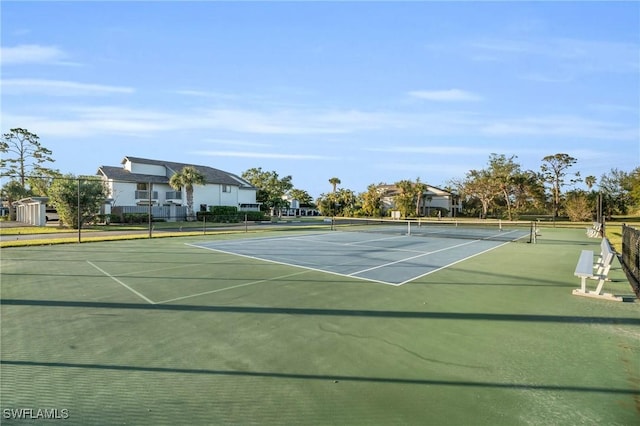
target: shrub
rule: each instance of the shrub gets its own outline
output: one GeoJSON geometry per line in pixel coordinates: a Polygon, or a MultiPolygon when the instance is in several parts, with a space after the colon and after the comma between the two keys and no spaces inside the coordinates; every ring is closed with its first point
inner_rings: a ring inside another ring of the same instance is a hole
{"type": "MultiPolygon", "coordinates": [[[[127,224],[138,224],[147,223],[149,219],[148,214],[144,213],[124,213],[123,216],[123,222],[127,224]]],[[[152,217],[152,222],[153,220],[153,215],[152,217]]]]}
{"type": "Polygon", "coordinates": [[[260,211],[251,211],[247,212],[240,212],[240,215],[246,215],[246,220],[249,221],[262,221],[266,219],[265,213],[260,211]]]}
{"type": "Polygon", "coordinates": [[[592,206],[585,194],[576,192],[568,195],[565,205],[567,215],[572,222],[587,221],[591,220],[593,216],[592,213],[592,206]]]}
{"type": "Polygon", "coordinates": [[[248,221],[260,221],[265,220],[265,214],[259,211],[239,212],[236,207],[224,206],[212,206],[208,212],[196,212],[197,221],[203,221],[215,223],[237,223],[242,222],[246,219],[248,221]]]}
{"type": "Polygon", "coordinates": [[[237,207],[233,206],[211,206],[209,210],[214,216],[235,216],[239,213],[237,207]]]}

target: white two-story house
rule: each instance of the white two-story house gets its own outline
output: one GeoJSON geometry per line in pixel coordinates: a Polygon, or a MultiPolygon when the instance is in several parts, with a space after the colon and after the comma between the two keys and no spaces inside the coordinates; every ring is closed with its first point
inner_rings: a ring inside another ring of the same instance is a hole
{"type": "Polygon", "coordinates": [[[97,173],[104,180],[109,190],[109,205],[105,207],[105,214],[116,210],[126,212],[144,212],[151,203],[154,217],[163,217],[169,220],[181,220],[186,213],[186,196],[186,191],[176,190],[169,185],[170,178],[187,166],[195,167],[205,177],[206,185],[194,185],[193,196],[193,211],[208,211],[210,206],[235,206],[240,211],[260,211],[260,205],[256,201],[256,188],[237,175],[207,166],[197,165],[127,156],[121,162],[121,167],[100,166],[97,173]]]}
{"type": "MultiPolygon", "coordinates": [[[[420,216],[434,216],[439,211],[446,216],[450,217],[458,215],[462,208],[459,197],[450,192],[428,184],[426,190],[423,192],[419,209],[420,216]]],[[[399,189],[394,185],[379,185],[378,189],[382,195],[383,210],[388,213],[395,209],[394,197],[398,195],[399,189]]]]}

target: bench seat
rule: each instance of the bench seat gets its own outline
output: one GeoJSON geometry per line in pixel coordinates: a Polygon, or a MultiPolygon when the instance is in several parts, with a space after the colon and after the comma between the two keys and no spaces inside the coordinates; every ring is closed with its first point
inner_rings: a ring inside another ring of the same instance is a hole
{"type": "Polygon", "coordinates": [[[593,277],[593,266],[594,252],[591,250],[582,250],[582,251],[575,269],[574,275],[581,278],[582,288],[582,292],[586,291],[586,279],[593,277]]]}

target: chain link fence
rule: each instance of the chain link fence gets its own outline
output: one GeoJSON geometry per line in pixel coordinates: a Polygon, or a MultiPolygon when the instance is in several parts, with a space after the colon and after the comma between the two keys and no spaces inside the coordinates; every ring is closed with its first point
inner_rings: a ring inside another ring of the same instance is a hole
{"type": "Polygon", "coordinates": [[[640,230],[623,224],[622,231],[622,251],[621,262],[630,282],[636,294],[640,299],[640,230]]]}

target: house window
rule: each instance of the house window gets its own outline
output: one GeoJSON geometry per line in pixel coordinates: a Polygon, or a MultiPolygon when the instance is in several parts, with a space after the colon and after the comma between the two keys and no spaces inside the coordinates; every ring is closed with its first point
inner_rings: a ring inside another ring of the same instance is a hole
{"type": "Polygon", "coordinates": [[[148,190],[148,183],[137,183],[137,188],[135,188],[139,191],[148,190]]]}
{"type": "Polygon", "coordinates": [[[231,192],[231,186],[229,185],[222,185],[222,192],[229,193],[231,192]]]}

